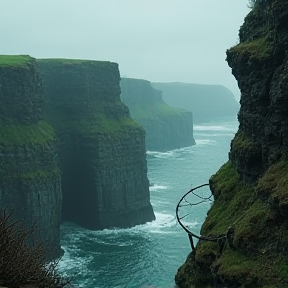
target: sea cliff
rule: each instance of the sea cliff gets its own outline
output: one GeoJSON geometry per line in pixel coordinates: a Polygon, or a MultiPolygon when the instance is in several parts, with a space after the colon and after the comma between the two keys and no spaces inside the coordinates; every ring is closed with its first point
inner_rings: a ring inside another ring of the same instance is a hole
{"type": "Polygon", "coordinates": [[[53,128],[43,120],[42,109],[44,98],[42,82],[35,59],[28,56],[16,56],[0,55],[0,62],[0,177],[0,211],[6,210],[7,213],[12,212],[13,221],[23,220],[26,228],[30,229],[35,222],[37,228],[35,235],[37,242],[42,242],[49,258],[59,257],[62,253],[60,246],[60,215],[62,200],[60,171],[57,166],[55,144],[55,134],[53,128]]]}
{"type": "Polygon", "coordinates": [[[163,101],[162,96],[162,92],[154,89],[149,81],[140,79],[122,78],[121,83],[121,100],[128,106],[132,118],[143,126],[146,132],[146,149],[156,151],[164,151],[195,145],[195,141],[193,137],[193,122],[192,113],[181,109],[173,108],[163,101]]]}
{"type": "Polygon", "coordinates": [[[217,119],[227,117],[236,117],[237,113],[239,110],[239,104],[236,100],[232,92],[227,88],[221,85],[210,85],[190,83],[172,82],[170,83],[151,83],[154,88],[163,92],[163,100],[171,106],[185,109],[193,113],[193,119],[195,124],[196,123],[217,120],[217,119]]]}
{"type": "Polygon", "coordinates": [[[63,221],[71,221],[89,229],[102,229],[112,227],[129,227],[156,219],[150,202],[149,183],[147,176],[147,168],[145,142],[145,132],[143,128],[131,119],[128,108],[120,101],[120,79],[118,65],[110,62],[98,61],[59,59],[43,59],[37,60],[42,74],[46,99],[45,110],[45,115],[49,123],[55,128],[58,139],[59,155],[59,164],[62,174],[63,205],[62,216],[63,221]]]}
{"type": "Polygon", "coordinates": [[[238,83],[241,93],[239,120],[239,129],[231,143],[228,163],[224,164],[216,174],[210,178],[210,187],[215,200],[201,229],[201,235],[212,236],[224,235],[225,241],[220,243],[200,240],[195,251],[189,255],[185,263],[179,270],[175,279],[179,287],[254,287],[279,288],[288,286],[288,141],[288,107],[287,103],[288,89],[288,2],[283,0],[257,0],[251,12],[246,16],[244,24],[240,27],[239,36],[240,43],[227,51],[227,61],[238,83]]]}

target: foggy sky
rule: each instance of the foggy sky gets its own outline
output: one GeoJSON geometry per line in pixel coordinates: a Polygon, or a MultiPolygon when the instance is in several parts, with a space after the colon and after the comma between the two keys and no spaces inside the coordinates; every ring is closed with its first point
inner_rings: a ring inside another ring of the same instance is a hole
{"type": "Polygon", "coordinates": [[[236,44],[238,40],[238,31],[245,17],[249,11],[246,0],[0,0],[0,54],[26,54],[38,58],[67,58],[101,60],[118,62],[121,76],[144,79],[154,82],[180,82],[224,85],[231,90],[238,99],[239,92],[237,84],[225,60],[225,50],[236,44]]]}

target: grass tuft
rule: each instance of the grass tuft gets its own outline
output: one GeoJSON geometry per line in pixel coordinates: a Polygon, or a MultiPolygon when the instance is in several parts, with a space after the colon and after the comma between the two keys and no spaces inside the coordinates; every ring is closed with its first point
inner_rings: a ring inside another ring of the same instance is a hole
{"type": "Polygon", "coordinates": [[[25,66],[30,62],[32,58],[30,56],[26,55],[0,55],[0,67],[17,66],[25,66]]]}
{"type": "Polygon", "coordinates": [[[48,124],[44,121],[39,121],[38,123],[34,124],[27,125],[23,124],[1,124],[0,129],[0,145],[17,145],[29,143],[36,144],[40,144],[45,142],[48,140],[55,140],[55,134],[53,128],[48,124]]]}
{"type": "Polygon", "coordinates": [[[272,54],[273,56],[273,44],[269,41],[267,37],[263,37],[257,39],[253,41],[240,43],[230,49],[230,52],[240,55],[247,55],[251,58],[258,59],[262,60],[271,57],[272,54]]]}

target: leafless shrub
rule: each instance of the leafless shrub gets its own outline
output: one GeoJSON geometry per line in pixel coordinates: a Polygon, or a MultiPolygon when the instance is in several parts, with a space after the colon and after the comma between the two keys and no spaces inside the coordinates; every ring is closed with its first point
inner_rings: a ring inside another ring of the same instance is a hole
{"type": "Polygon", "coordinates": [[[12,222],[11,219],[12,213],[7,213],[5,210],[0,217],[0,286],[15,288],[27,287],[32,288],[60,288],[66,286],[71,280],[61,278],[56,269],[59,261],[55,261],[48,264],[45,261],[45,254],[42,244],[28,244],[27,239],[35,233],[36,229],[36,224],[30,229],[25,229],[23,221],[12,222]]]}

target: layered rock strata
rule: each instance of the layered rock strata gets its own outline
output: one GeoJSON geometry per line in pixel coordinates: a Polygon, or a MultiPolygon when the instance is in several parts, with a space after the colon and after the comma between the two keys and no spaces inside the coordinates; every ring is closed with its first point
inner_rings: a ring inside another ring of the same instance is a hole
{"type": "Polygon", "coordinates": [[[146,150],[164,151],[195,145],[195,141],[193,137],[193,122],[192,113],[184,110],[171,107],[164,102],[162,98],[162,92],[154,89],[149,81],[145,80],[125,78],[122,78],[121,83],[121,99],[128,107],[131,113],[131,117],[143,126],[146,132],[146,150]]]}
{"type": "Polygon", "coordinates": [[[89,229],[102,229],[112,227],[129,227],[156,219],[150,202],[149,185],[147,174],[147,168],[145,144],[145,132],[139,125],[130,118],[129,109],[120,101],[120,79],[118,65],[110,62],[58,59],[38,60],[44,83],[46,99],[45,114],[49,123],[55,128],[59,141],[59,163],[62,174],[63,203],[62,216],[64,221],[71,221],[89,229]]]}
{"type": "Polygon", "coordinates": [[[189,83],[171,82],[173,83],[152,83],[152,86],[156,89],[163,91],[163,100],[172,106],[185,109],[193,113],[193,117],[194,123],[216,120],[220,118],[231,117],[236,117],[237,113],[239,110],[239,104],[236,100],[232,92],[227,88],[221,85],[209,85],[189,83]]]}
{"type": "Polygon", "coordinates": [[[251,12],[247,16],[239,34],[240,43],[227,51],[227,60],[229,64],[241,90],[241,107],[239,115],[239,129],[231,144],[230,159],[210,180],[210,186],[215,199],[214,204],[210,210],[201,230],[201,235],[226,235],[226,242],[222,242],[221,249],[219,243],[203,241],[198,242],[196,251],[188,256],[186,263],[180,268],[176,276],[176,282],[180,287],[216,287],[261,287],[272,288],[288,286],[288,141],[288,107],[287,103],[288,93],[288,2],[283,0],[270,1],[266,0],[257,0],[251,12]]]}
{"type": "Polygon", "coordinates": [[[12,217],[14,221],[23,220],[26,228],[31,228],[32,224],[36,224],[35,240],[43,243],[49,258],[57,257],[62,254],[60,246],[60,227],[61,205],[62,199],[60,173],[56,163],[55,140],[55,134],[53,128],[46,123],[42,118],[43,94],[42,83],[35,59],[28,56],[15,56],[1,55],[0,60],[0,174],[0,211],[13,212],[12,217]]]}

